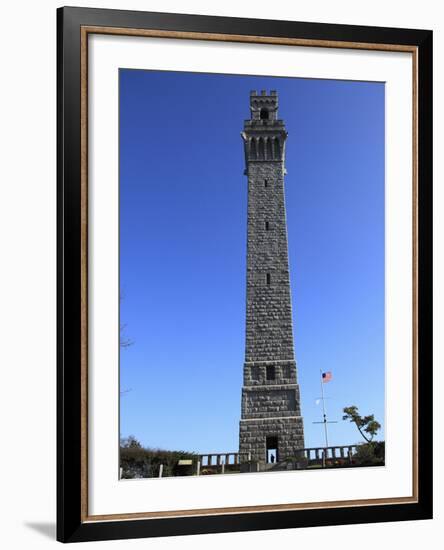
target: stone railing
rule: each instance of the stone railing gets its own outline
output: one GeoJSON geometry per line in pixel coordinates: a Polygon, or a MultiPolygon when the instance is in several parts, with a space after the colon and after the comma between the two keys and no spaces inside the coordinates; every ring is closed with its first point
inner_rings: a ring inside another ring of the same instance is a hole
{"type": "MultiPolygon", "coordinates": [[[[298,457],[305,458],[311,463],[320,462],[325,459],[325,460],[350,458],[356,453],[357,445],[346,445],[338,446],[305,448],[298,451],[298,457]]],[[[224,465],[236,465],[251,461],[251,453],[226,452],[224,453],[213,453],[199,454],[198,459],[202,467],[214,467],[224,465]]]]}
{"type": "Polygon", "coordinates": [[[351,460],[352,456],[356,453],[357,445],[345,445],[341,446],[321,447],[309,448],[301,449],[299,452],[301,456],[306,458],[310,463],[322,462],[324,460],[344,459],[346,458],[351,460]]]}
{"type": "MultiPolygon", "coordinates": [[[[348,445],[324,447],[316,447],[300,449],[297,453],[297,458],[303,459],[307,459],[307,465],[322,464],[330,464],[333,460],[346,459],[351,462],[354,454],[356,453],[357,445],[348,445]]],[[[226,452],[224,453],[207,453],[198,455],[199,470],[202,468],[211,468],[220,471],[225,471],[225,467],[232,465],[236,466],[242,464],[251,462],[251,453],[226,452]]]]}
{"type": "Polygon", "coordinates": [[[225,453],[215,453],[199,454],[198,459],[202,467],[206,467],[226,465],[237,465],[243,462],[247,462],[251,460],[251,456],[250,453],[227,452],[225,453]]]}

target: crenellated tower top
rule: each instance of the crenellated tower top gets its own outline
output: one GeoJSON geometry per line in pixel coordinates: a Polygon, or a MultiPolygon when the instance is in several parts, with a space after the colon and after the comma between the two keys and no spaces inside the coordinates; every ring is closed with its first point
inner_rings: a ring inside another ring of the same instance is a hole
{"type": "Polygon", "coordinates": [[[255,121],[262,121],[261,124],[266,125],[269,121],[273,121],[277,120],[278,100],[277,91],[271,90],[269,96],[266,92],[266,90],[262,90],[259,96],[256,90],[250,91],[250,101],[251,119],[255,121]]]}
{"type": "Polygon", "coordinates": [[[288,134],[287,134],[283,120],[278,120],[278,96],[276,91],[272,90],[267,94],[266,90],[262,90],[260,94],[255,91],[250,91],[250,106],[251,118],[244,121],[244,130],[241,134],[244,141],[246,169],[250,161],[269,162],[284,162],[285,158],[285,142],[288,134]]]}

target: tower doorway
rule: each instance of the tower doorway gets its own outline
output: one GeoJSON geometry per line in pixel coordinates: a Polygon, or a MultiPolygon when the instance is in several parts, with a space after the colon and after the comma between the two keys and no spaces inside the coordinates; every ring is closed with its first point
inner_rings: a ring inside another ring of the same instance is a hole
{"type": "Polygon", "coordinates": [[[266,463],[276,463],[279,461],[278,442],[278,436],[266,436],[266,463]]]}

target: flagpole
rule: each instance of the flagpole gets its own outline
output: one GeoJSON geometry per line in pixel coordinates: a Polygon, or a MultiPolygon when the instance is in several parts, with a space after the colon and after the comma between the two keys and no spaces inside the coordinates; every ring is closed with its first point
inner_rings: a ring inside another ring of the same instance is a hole
{"type": "Polygon", "coordinates": [[[327,424],[327,420],[325,408],[324,394],[323,385],[322,371],[320,368],[320,377],[321,391],[321,395],[323,411],[323,418],[325,437],[325,445],[327,449],[328,447],[328,439],[327,424]]]}

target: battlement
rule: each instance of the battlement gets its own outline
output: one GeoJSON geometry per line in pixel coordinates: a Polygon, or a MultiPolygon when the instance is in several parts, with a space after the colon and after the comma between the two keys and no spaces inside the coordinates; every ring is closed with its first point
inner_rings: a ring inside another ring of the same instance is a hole
{"type": "Polygon", "coordinates": [[[250,102],[251,120],[263,121],[265,123],[273,122],[277,120],[278,100],[277,90],[271,90],[268,95],[266,90],[261,90],[260,96],[256,90],[252,90],[250,93],[250,102]]]}
{"type": "MultiPolygon", "coordinates": [[[[277,96],[277,91],[275,90],[270,90],[270,93],[268,97],[275,96],[277,96]]],[[[253,96],[257,96],[258,94],[256,90],[251,90],[250,93],[250,97],[253,96]]],[[[260,95],[263,96],[267,97],[267,95],[266,90],[261,90],[261,91],[260,95]]]]}

